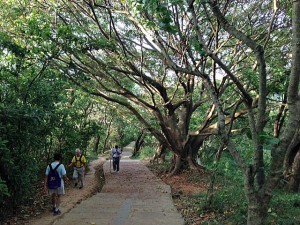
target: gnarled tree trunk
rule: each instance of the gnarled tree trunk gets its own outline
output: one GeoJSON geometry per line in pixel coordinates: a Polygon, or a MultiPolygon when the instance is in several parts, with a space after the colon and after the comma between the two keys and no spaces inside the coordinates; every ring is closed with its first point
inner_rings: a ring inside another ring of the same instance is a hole
{"type": "Polygon", "coordinates": [[[188,168],[187,155],[185,153],[187,152],[182,151],[183,154],[178,154],[174,153],[173,158],[173,164],[170,170],[169,176],[172,176],[177,174],[183,170],[187,168],[188,168]]]}
{"type": "MultiPolygon", "coordinates": [[[[190,138],[185,147],[187,152],[187,161],[190,169],[196,170],[199,171],[203,170],[204,168],[203,166],[198,164],[196,160],[200,147],[203,145],[204,141],[209,135],[193,135],[195,136],[190,136],[190,138]]],[[[207,128],[206,130],[203,132],[206,132],[207,128]]]]}
{"type": "Polygon", "coordinates": [[[265,224],[265,221],[264,221],[267,215],[267,206],[268,204],[264,202],[264,198],[258,197],[252,194],[250,199],[248,199],[248,210],[247,225],[254,225],[261,224],[265,224]]]}
{"type": "Polygon", "coordinates": [[[96,153],[98,153],[98,150],[100,141],[100,137],[98,134],[95,139],[94,147],[93,151],[96,153]]]}
{"type": "Polygon", "coordinates": [[[298,192],[299,188],[300,180],[300,152],[299,149],[294,159],[292,166],[290,179],[289,184],[289,189],[294,192],[298,192]]]}
{"type": "Polygon", "coordinates": [[[147,134],[143,131],[138,137],[136,141],[135,142],[134,148],[132,156],[136,156],[139,151],[141,147],[144,142],[144,140],[146,135],[147,134]]]}
{"type": "Polygon", "coordinates": [[[163,144],[159,144],[159,145],[155,153],[150,161],[150,163],[154,164],[156,161],[158,164],[159,158],[161,161],[165,161],[166,149],[167,149],[165,145],[163,144]]]}

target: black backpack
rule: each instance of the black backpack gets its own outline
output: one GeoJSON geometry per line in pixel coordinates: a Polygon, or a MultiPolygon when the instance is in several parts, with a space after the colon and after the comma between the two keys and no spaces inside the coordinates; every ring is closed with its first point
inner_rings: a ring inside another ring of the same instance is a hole
{"type": "Polygon", "coordinates": [[[57,171],[57,168],[62,164],[60,163],[53,169],[51,164],[49,164],[50,170],[48,176],[47,185],[48,183],[48,188],[51,189],[56,189],[60,187],[61,187],[61,179],[57,171]]]}
{"type": "Polygon", "coordinates": [[[75,160],[75,167],[77,166],[77,162],[79,161],[81,166],[82,160],[81,162],[82,156],[83,155],[80,155],[79,160],[77,159],[76,155],[74,156],[75,160]]]}

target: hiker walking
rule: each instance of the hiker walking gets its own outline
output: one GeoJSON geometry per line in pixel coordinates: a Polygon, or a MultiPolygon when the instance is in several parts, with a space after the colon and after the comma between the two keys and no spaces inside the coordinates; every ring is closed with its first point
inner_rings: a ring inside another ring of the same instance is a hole
{"type": "Polygon", "coordinates": [[[115,172],[119,172],[119,165],[122,152],[122,151],[121,147],[120,149],[117,145],[111,149],[111,154],[113,161],[113,169],[115,172]]]}
{"type": "Polygon", "coordinates": [[[57,215],[61,214],[60,207],[59,209],[61,198],[61,196],[65,194],[64,185],[64,180],[67,181],[69,180],[67,176],[66,175],[66,170],[63,164],[61,163],[62,157],[60,153],[55,153],[54,156],[54,161],[47,166],[45,174],[44,187],[45,192],[49,194],[51,196],[52,206],[53,215],[57,215]]]}
{"type": "Polygon", "coordinates": [[[75,151],[75,155],[74,155],[70,164],[69,165],[70,168],[72,166],[74,170],[73,173],[74,187],[77,187],[78,183],[79,185],[79,189],[83,188],[84,182],[83,182],[85,170],[86,164],[86,160],[85,156],[81,154],[81,151],[78,147],[75,151]]]}

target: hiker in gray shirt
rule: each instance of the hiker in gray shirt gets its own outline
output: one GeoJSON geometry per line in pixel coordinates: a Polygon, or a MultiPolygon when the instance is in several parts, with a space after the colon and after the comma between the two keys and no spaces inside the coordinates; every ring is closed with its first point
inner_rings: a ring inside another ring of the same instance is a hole
{"type": "Polygon", "coordinates": [[[113,169],[115,172],[119,172],[119,165],[122,152],[122,151],[121,147],[120,149],[117,145],[111,149],[111,154],[113,161],[113,169]]]}

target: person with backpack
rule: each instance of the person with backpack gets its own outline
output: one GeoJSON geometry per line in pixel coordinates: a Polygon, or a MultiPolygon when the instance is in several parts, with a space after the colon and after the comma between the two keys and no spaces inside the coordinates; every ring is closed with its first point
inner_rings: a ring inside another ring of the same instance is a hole
{"type": "Polygon", "coordinates": [[[119,172],[119,165],[122,152],[122,149],[117,146],[119,145],[117,145],[111,149],[111,154],[113,161],[113,169],[115,172],[119,172]]]}
{"type": "Polygon", "coordinates": [[[45,192],[49,194],[51,196],[52,206],[53,215],[57,215],[61,214],[60,207],[59,209],[61,198],[61,196],[65,194],[64,183],[64,181],[68,182],[68,178],[66,174],[66,170],[63,164],[61,163],[62,157],[60,153],[55,153],[54,156],[54,161],[47,166],[45,174],[44,187],[45,192]]]}
{"type": "Polygon", "coordinates": [[[78,147],[75,151],[75,155],[74,155],[70,164],[69,165],[70,168],[72,166],[74,170],[73,173],[74,186],[77,187],[78,183],[79,185],[79,189],[83,188],[84,182],[83,182],[85,170],[87,160],[86,160],[85,156],[81,154],[81,151],[78,147]]]}

